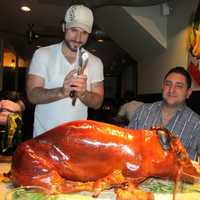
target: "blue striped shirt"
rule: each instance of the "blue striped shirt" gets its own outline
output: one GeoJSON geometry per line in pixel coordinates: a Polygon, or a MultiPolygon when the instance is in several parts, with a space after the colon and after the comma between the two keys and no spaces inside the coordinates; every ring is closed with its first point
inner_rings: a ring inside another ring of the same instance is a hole
{"type": "MultiPolygon", "coordinates": [[[[189,107],[184,104],[177,109],[177,111],[173,117],[170,121],[164,128],[167,128],[169,131],[174,133],[179,137],[181,141],[184,145],[188,152],[191,159],[196,159],[197,156],[198,146],[200,147],[200,116],[189,108],[189,107]]],[[[137,109],[133,117],[128,126],[128,128],[135,129],[149,129],[153,126],[158,126],[163,127],[162,122],[162,117],[161,113],[162,101],[161,101],[149,104],[145,104],[137,109]]]]}

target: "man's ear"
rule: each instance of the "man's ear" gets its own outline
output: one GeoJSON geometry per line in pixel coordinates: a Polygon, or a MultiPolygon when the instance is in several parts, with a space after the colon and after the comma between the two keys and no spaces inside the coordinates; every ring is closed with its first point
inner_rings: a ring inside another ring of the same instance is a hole
{"type": "Polygon", "coordinates": [[[64,20],[62,23],[62,31],[65,32],[66,28],[66,22],[64,20]]]}
{"type": "Polygon", "coordinates": [[[192,88],[189,88],[187,94],[186,98],[189,99],[190,95],[191,97],[192,92],[192,88]]]}

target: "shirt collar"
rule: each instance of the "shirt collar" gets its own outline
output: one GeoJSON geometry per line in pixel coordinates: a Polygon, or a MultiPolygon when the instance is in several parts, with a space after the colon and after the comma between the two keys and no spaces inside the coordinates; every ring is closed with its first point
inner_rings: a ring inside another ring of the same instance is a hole
{"type": "MultiPolygon", "coordinates": [[[[181,104],[177,107],[177,112],[179,112],[183,111],[186,106],[186,103],[185,102],[181,104]]],[[[164,103],[164,101],[161,101],[160,105],[160,109],[164,103]]]]}

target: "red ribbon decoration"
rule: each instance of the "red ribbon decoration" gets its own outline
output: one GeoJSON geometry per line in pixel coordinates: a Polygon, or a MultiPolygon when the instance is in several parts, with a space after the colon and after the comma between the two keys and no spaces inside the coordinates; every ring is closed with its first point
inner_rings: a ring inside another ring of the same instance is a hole
{"type": "Polygon", "coordinates": [[[200,72],[198,68],[198,66],[191,62],[188,68],[188,71],[195,81],[200,85],[200,72]]]}

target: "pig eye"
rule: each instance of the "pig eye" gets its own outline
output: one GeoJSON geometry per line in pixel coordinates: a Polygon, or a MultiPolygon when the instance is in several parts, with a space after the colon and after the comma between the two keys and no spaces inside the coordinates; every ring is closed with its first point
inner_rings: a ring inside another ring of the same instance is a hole
{"type": "Polygon", "coordinates": [[[169,134],[164,130],[161,129],[157,130],[157,135],[158,133],[160,143],[163,149],[169,151],[171,147],[170,144],[170,139],[169,134]]]}
{"type": "Polygon", "coordinates": [[[176,153],[179,158],[181,157],[181,152],[180,151],[176,151],[178,152],[176,153]]]}
{"type": "Polygon", "coordinates": [[[185,154],[183,152],[179,151],[176,153],[178,158],[181,160],[185,160],[185,154]]]}

